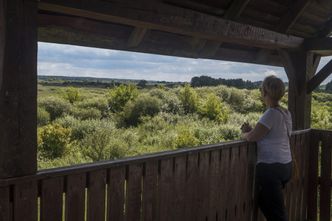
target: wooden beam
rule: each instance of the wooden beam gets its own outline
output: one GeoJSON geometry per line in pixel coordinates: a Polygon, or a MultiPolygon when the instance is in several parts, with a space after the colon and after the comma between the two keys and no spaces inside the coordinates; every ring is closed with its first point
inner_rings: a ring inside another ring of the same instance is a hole
{"type": "Polygon", "coordinates": [[[307,93],[310,93],[320,85],[332,72],[332,60],[331,60],[314,76],[313,76],[307,84],[307,93]]]}
{"type": "Polygon", "coordinates": [[[37,169],[37,88],[37,1],[15,0],[0,0],[0,39],[0,57],[1,61],[0,66],[0,140],[0,179],[35,174],[37,169]]]}
{"type": "Polygon", "coordinates": [[[292,114],[293,126],[293,130],[299,129],[303,129],[310,128],[311,120],[311,95],[307,93],[307,83],[310,78],[314,75],[317,62],[315,62],[314,53],[308,53],[303,50],[293,51],[289,51],[281,50],[279,52],[284,64],[284,67],[288,77],[289,82],[288,95],[288,108],[292,114]]]}
{"type": "Polygon", "coordinates": [[[82,0],[80,4],[73,0],[43,0],[39,2],[39,8],[42,10],[93,19],[103,21],[162,31],[184,35],[215,41],[226,42],[254,46],[262,48],[297,48],[302,44],[303,40],[302,38],[281,34],[273,31],[229,21],[224,19],[189,10],[160,3],[151,4],[147,9],[140,4],[134,2],[130,4],[123,3],[114,3],[103,1],[97,1],[82,0]]]}
{"type": "Polygon", "coordinates": [[[314,52],[321,55],[326,56],[332,55],[332,38],[324,37],[323,38],[307,39],[304,41],[303,46],[306,50],[314,52]]]}
{"type": "Polygon", "coordinates": [[[147,31],[147,29],[143,28],[135,28],[131,34],[128,40],[128,47],[136,47],[142,42],[147,31]]]}
{"type": "Polygon", "coordinates": [[[214,57],[217,52],[219,49],[222,43],[221,42],[207,41],[206,41],[204,45],[199,51],[199,56],[207,58],[214,57]]]}
{"type": "Polygon", "coordinates": [[[332,19],[330,19],[324,26],[324,28],[319,32],[318,37],[328,37],[332,35],[332,19]]]}
{"type": "Polygon", "coordinates": [[[199,54],[206,44],[207,40],[197,38],[189,39],[182,38],[183,36],[178,39],[173,36],[162,36],[161,33],[157,34],[155,30],[150,30],[146,35],[143,42],[136,47],[132,48],[128,47],[127,41],[127,37],[132,29],[128,28],[124,30],[120,29],[117,25],[79,18],[75,18],[65,16],[49,15],[39,14],[39,32],[38,41],[64,44],[68,44],[109,49],[124,50],[138,52],[152,53],[165,55],[186,57],[193,58],[208,58],[218,60],[222,60],[260,64],[276,66],[282,66],[279,56],[273,55],[273,51],[268,49],[263,49],[266,58],[265,61],[258,59],[257,52],[237,49],[232,49],[222,48],[213,56],[208,57],[203,54],[199,54]]]}
{"type": "Polygon", "coordinates": [[[305,10],[310,4],[313,0],[299,0],[293,5],[292,5],[288,11],[281,19],[278,27],[277,30],[283,33],[288,33],[288,32],[296,22],[298,18],[302,15],[305,10]]]}
{"type": "Polygon", "coordinates": [[[226,12],[223,18],[227,19],[236,20],[240,17],[241,14],[249,3],[251,1],[249,0],[234,0],[229,8],[226,12]]]}

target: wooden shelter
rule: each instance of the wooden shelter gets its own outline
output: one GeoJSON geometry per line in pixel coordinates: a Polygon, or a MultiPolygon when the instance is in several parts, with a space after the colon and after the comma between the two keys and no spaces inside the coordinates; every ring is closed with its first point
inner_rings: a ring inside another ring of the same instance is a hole
{"type": "Polygon", "coordinates": [[[199,148],[194,151],[188,150],[115,162],[106,162],[48,171],[37,172],[36,148],[37,70],[37,42],[41,41],[187,57],[234,61],[285,67],[289,82],[289,107],[293,116],[294,129],[309,129],[294,133],[292,147],[298,151],[298,159],[302,164],[303,172],[299,180],[293,181],[288,192],[288,206],[292,220],[317,220],[317,189],[320,185],[320,221],[330,220],[331,172],[331,132],[310,130],[311,93],[332,71],[332,60],[316,74],[317,67],[322,56],[332,55],[332,1],[326,0],[135,0],[0,0],[0,220],[8,221],[17,220],[60,220],[64,212],[65,220],[106,220],[170,220],[255,220],[253,212],[255,207],[252,188],[254,168],[254,148],[251,143],[239,142],[199,148]],[[235,191],[232,195],[216,195],[221,184],[225,193],[235,191]],[[318,175],[318,156],[321,152],[321,173],[318,175]],[[227,182],[217,178],[221,175],[229,176],[227,182]],[[174,202],[181,206],[173,210],[174,202]],[[232,177],[231,172],[243,175],[232,177]],[[241,166],[235,166],[241,158],[241,166]]]}

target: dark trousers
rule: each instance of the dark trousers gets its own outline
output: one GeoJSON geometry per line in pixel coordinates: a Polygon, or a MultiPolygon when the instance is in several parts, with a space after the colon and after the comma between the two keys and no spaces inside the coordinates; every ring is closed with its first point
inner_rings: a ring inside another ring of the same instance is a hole
{"type": "Polygon", "coordinates": [[[282,190],[291,177],[292,171],[292,163],[285,164],[277,163],[270,164],[264,163],[260,163],[256,165],[256,179],[258,191],[258,205],[267,220],[268,221],[288,221],[288,216],[285,207],[284,203],[284,199],[282,190]]]}

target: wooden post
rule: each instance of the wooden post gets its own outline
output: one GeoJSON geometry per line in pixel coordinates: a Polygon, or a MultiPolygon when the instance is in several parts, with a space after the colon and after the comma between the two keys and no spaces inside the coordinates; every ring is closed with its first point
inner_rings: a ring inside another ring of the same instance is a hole
{"type": "Polygon", "coordinates": [[[289,82],[288,91],[288,108],[292,114],[293,124],[293,130],[310,128],[311,110],[311,93],[307,93],[307,83],[312,77],[317,69],[320,59],[312,53],[300,50],[298,51],[280,51],[280,54],[283,61],[285,70],[288,77],[289,82]]]}
{"type": "Polygon", "coordinates": [[[37,1],[31,0],[0,0],[0,178],[4,178],[22,176],[36,173],[37,165],[36,153],[37,145],[36,113],[37,101],[37,7],[37,1]]]}

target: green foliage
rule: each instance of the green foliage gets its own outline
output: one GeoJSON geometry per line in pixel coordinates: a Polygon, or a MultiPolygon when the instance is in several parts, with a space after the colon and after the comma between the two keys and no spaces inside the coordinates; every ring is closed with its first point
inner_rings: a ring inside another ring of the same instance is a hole
{"type": "Polygon", "coordinates": [[[108,102],[106,98],[88,98],[90,99],[86,99],[78,103],[77,104],[76,106],[80,108],[85,109],[91,108],[99,110],[100,112],[105,114],[106,111],[107,113],[108,107],[108,102]]]}
{"type": "Polygon", "coordinates": [[[203,116],[209,118],[210,120],[214,120],[218,122],[226,122],[228,118],[228,114],[226,109],[223,106],[220,100],[216,95],[211,93],[212,94],[208,95],[207,99],[200,111],[202,115],[203,116]]]}
{"type": "Polygon", "coordinates": [[[328,129],[332,129],[332,117],[331,112],[327,106],[319,106],[317,105],[313,107],[312,112],[312,127],[315,128],[319,129],[321,128],[328,129]]]}
{"type": "Polygon", "coordinates": [[[68,100],[72,105],[75,102],[79,101],[81,98],[80,90],[77,88],[71,87],[67,87],[69,88],[66,88],[63,94],[64,99],[68,100]]]}
{"type": "Polygon", "coordinates": [[[70,142],[71,130],[67,128],[65,128],[58,124],[50,124],[39,129],[38,133],[39,139],[38,138],[39,144],[38,143],[39,150],[42,156],[49,159],[53,159],[58,158],[64,156],[69,147],[70,142]]]}
{"type": "MultiPolygon", "coordinates": [[[[197,146],[207,144],[215,144],[221,142],[240,138],[240,127],[245,121],[254,126],[265,109],[261,99],[260,93],[257,89],[251,90],[232,88],[224,86],[192,88],[188,85],[182,87],[168,88],[159,86],[151,89],[147,88],[140,90],[141,97],[135,86],[122,85],[109,90],[104,89],[86,88],[80,90],[81,98],[72,102],[63,99],[63,91],[57,87],[44,86],[40,92],[38,107],[38,162],[39,168],[46,168],[70,165],[80,163],[92,162],[100,160],[112,159],[180,148],[197,146]]],[[[332,129],[332,94],[313,92],[312,123],[314,128],[332,129]]],[[[282,101],[282,105],[287,105],[287,94],[282,101]]]]}
{"type": "Polygon", "coordinates": [[[88,108],[82,109],[84,108],[78,108],[76,107],[71,109],[70,114],[76,118],[83,120],[92,119],[100,119],[102,116],[101,111],[95,108],[88,108]]]}
{"type": "Polygon", "coordinates": [[[83,154],[84,156],[93,161],[97,161],[111,159],[116,159],[124,157],[127,151],[121,144],[119,146],[117,142],[113,142],[114,137],[110,136],[113,133],[106,128],[104,128],[100,127],[102,128],[97,128],[94,132],[87,135],[82,142],[83,154]]]}
{"type": "Polygon", "coordinates": [[[138,95],[138,91],[135,85],[123,85],[123,84],[119,86],[109,90],[108,95],[108,101],[110,110],[114,112],[119,112],[123,110],[125,105],[127,104],[127,102],[134,100],[138,95]]]}
{"type": "Polygon", "coordinates": [[[44,98],[40,100],[39,101],[39,107],[40,107],[46,110],[50,115],[50,117],[51,121],[55,120],[55,119],[60,117],[67,113],[69,113],[71,108],[71,104],[64,100],[60,98],[56,97],[47,97],[49,98],[44,98]]]}
{"type": "Polygon", "coordinates": [[[159,99],[148,95],[143,95],[139,97],[134,101],[128,102],[124,109],[124,110],[121,116],[123,121],[124,122],[126,126],[135,126],[139,123],[141,122],[141,117],[146,116],[153,116],[160,112],[161,107],[161,103],[159,99]]]}
{"type": "Polygon", "coordinates": [[[193,113],[197,111],[198,110],[199,102],[198,97],[196,91],[187,84],[180,90],[179,97],[183,107],[185,113],[193,113]]]}
{"type": "Polygon", "coordinates": [[[44,108],[38,107],[37,110],[37,125],[39,126],[43,126],[49,123],[50,119],[50,115],[44,108]]]}

